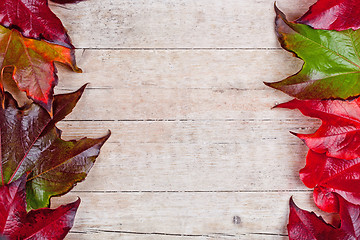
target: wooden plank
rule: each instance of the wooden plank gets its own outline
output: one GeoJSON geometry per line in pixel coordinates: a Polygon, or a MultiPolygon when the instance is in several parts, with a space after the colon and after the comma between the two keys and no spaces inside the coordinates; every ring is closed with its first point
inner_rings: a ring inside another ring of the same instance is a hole
{"type": "Polygon", "coordinates": [[[249,90],[227,89],[222,90],[202,89],[175,89],[139,88],[125,88],[123,89],[88,89],[84,94],[73,113],[66,119],[71,120],[96,120],[111,121],[126,120],[130,121],[135,120],[211,120],[278,119],[298,119],[300,115],[298,112],[279,109],[275,110],[271,109],[276,104],[290,100],[292,98],[282,93],[269,88],[265,90],[249,90]]]}
{"type": "Polygon", "coordinates": [[[259,236],[254,235],[250,234],[245,234],[229,236],[225,236],[217,234],[199,235],[195,235],[186,236],[181,234],[177,234],[171,235],[172,234],[154,233],[144,233],[130,232],[128,233],[124,232],[112,233],[114,232],[98,233],[100,232],[84,233],[80,232],[76,233],[71,233],[65,238],[68,240],[89,240],[87,239],[96,240],[101,240],[105,239],[118,240],[118,239],[125,240],[136,240],[140,239],[145,240],[180,240],[178,239],[185,240],[190,240],[194,239],[199,240],[208,240],[212,239],[221,240],[287,240],[288,238],[287,236],[269,235],[259,234],[259,236]]]}
{"type": "MultiPolygon", "coordinates": [[[[236,0],[200,0],[196,1],[182,0],[175,1],[165,0],[138,1],[128,0],[119,1],[115,0],[88,0],[78,4],[64,6],[51,4],[52,9],[59,17],[67,28],[74,43],[78,48],[271,48],[279,46],[275,37],[273,26],[274,19],[273,0],[242,1],[236,0]]],[[[308,0],[300,1],[278,0],[276,4],[292,19],[304,13],[315,0],[308,0]]]]}
{"type": "MultiPolygon", "coordinates": [[[[282,93],[266,87],[261,81],[277,81],[298,70],[302,63],[284,51],[264,51],[256,50],[246,51],[242,50],[230,51],[116,51],[90,51],[78,52],[80,65],[85,69],[85,73],[81,74],[72,73],[62,67],[60,71],[60,84],[56,92],[60,93],[73,91],[86,82],[90,83],[89,87],[76,109],[69,119],[78,120],[110,120],[169,119],[258,119],[262,118],[273,119],[285,119],[288,115],[278,115],[281,113],[270,109],[277,103],[292,99],[282,93]],[[252,62],[248,64],[238,64],[247,59],[252,62]]],[[[297,118],[298,114],[289,116],[289,118],[297,118]]]]}
{"type": "Polygon", "coordinates": [[[104,145],[100,157],[85,182],[78,185],[76,190],[86,191],[90,190],[103,191],[205,191],[272,190],[305,189],[299,179],[298,171],[305,165],[305,157],[307,149],[299,139],[288,132],[290,130],[296,132],[309,133],[314,132],[319,123],[311,119],[292,121],[198,121],[170,122],[166,121],[104,122],[61,122],[58,126],[64,130],[63,135],[65,139],[79,138],[83,136],[96,137],[102,136],[108,128],[112,130],[112,135],[108,143],[104,145]]]}
{"type": "MultiPolygon", "coordinates": [[[[121,232],[116,233],[110,232],[103,233],[105,232],[97,232],[85,233],[81,232],[73,233],[75,232],[70,232],[66,238],[68,240],[89,240],[87,239],[96,240],[110,239],[118,240],[116,239],[127,240],[136,240],[140,239],[145,240],[177,240],[182,239],[189,240],[194,239],[194,236],[186,236],[176,235],[175,233],[175,236],[166,234],[162,235],[157,233],[126,233],[121,232]]],[[[196,237],[196,239],[212,239],[205,236],[203,238],[201,237],[196,237]]],[[[216,239],[232,239],[228,237],[223,237],[219,238],[217,236],[216,239]]],[[[258,240],[262,239],[264,238],[258,238],[260,239],[258,240]]]]}
{"type": "Polygon", "coordinates": [[[261,90],[268,89],[262,82],[269,82],[278,81],[300,70],[302,61],[294,57],[289,53],[283,50],[273,49],[275,50],[196,50],[192,51],[182,50],[174,50],[170,51],[164,50],[81,50],[76,51],[77,63],[85,71],[81,74],[74,73],[59,65],[59,85],[57,89],[67,90],[68,88],[75,90],[85,83],[90,82],[89,88],[120,89],[124,88],[177,89],[207,89],[220,90],[227,89],[252,90],[257,89],[261,90]]]}
{"type": "MultiPolygon", "coordinates": [[[[78,195],[83,199],[72,233],[66,239],[232,239],[285,239],[289,197],[293,194],[300,207],[315,210],[310,191],[303,186],[298,177],[298,171],[304,164],[307,148],[287,131],[313,132],[320,122],[302,117],[297,111],[271,110],[272,105],[292,98],[263,86],[262,81],[276,81],[298,71],[303,63],[279,48],[273,29],[273,1],[267,0],[248,1],[228,0],[219,1],[159,0],[144,1],[88,0],[75,5],[50,5],[67,27],[75,45],[80,49],[76,52],[79,65],[84,69],[84,74],[73,74],[60,66],[60,83],[55,92],[62,93],[74,90],[86,82],[90,82],[89,88],[72,114],[64,121],[58,124],[67,139],[85,136],[98,137],[111,128],[112,134],[86,181],[75,187],[71,193],[53,200],[53,207],[75,200],[78,195]],[[241,218],[240,224],[233,224],[234,215],[241,218]]],[[[277,4],[292,20],[303,12],[316,0],[295,1],[278,0],[277,4]]]]}
{"type": "MultiPolygon", "coordinates": [[[[286,239],[286,224],[288,216],[288,199],[293,195],[296,203],[302,208],[319,212],[314,204],[310,192],[260,192],[250,193],[246,192],[236,193],[231,192],[227,193],[212,192],[196,193],[170,192],[152,193],[99,193],[75,192],[54,200],[54,207],[64,202],[70,202],[80,196],[82,201],[73,231],[78,233],[71,234],[68,239],[122,239],[127,237],[145,239],[167,238],[172,239],[183,236],[189,239],[286,239]],[[234,217],[238,217],[238,224],[234,223],[234,217]]],[[[329,220],[331,215],[324,214],[325,219],[329,220]]]]}

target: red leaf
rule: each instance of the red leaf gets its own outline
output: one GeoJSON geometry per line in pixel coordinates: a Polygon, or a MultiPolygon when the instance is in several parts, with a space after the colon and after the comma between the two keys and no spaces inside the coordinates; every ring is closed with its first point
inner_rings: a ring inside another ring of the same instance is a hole
{"type": "Polygon", "coordinates": [[[332,100],[299,100],[295,99],[289,102],[276,106],[281,108],[298,109],[305,115],[312,117],[322,119],[322,124],[316,132],[312,134],[294,134],[302,139],[311,150],[320,153],[326,153],[328,156],[338,158],[350,160],[360,156],[360,97],[352,101],[332,100]]]}
{"type": "Polygon", "coordinates": [[[316,217],[315,213],[302,210],[297,207],[291,197],[290,202],[290,208],[289,223],[287,227],[290,240],[295,239],[293,240],[306,239],[329,239],[331,233],[335,228],[325,222],[321,217],[316,217]]]}
{"type": "Polygon", "coordinates": [[[29,97],[33,99],[37,103],[41,105],[51,113],[52,108],[53,94],[53,89],[56,84],[58,79],[56,73],[54,62],[58,62],[63,63],[77,72],[82,72],[76,65],[74,54],[74,49],[70,49],[59,45],[49,43],[44,41],[40,41],[23,37],[16,29],[10,30],[4,27],[0,26],[0,60],[1,68],[8,67],[13,67],[13,78],[21,91],[25,91],[29,97]]]}
{"type": "Polygon", "coordinates": [[[310,7],[309,11],[303,16],[296,21],[296,22],[309,25],[314,28],[318,29],[342,31],[343,30],[350,29],[356,30],[360,28],[360,0],[318,0],[314,5],[310,7]]]}
{"type": "Polygon", "coordinates": [[[360,206],[352,204],[337,195],[340,206],[341,228],[336,228],[326,223],[322,218],[315,215],[315,213],[306,211],[298,208],[295,204],[291,198],[290,200],[290,211],[288,229],[289,239],[292,240],[308,239],[317,240],[342,240],[359,239],[360,235],[360,206]]]}
{"type": "Polygon", "coordinates": [[[110,133],[104,137],[96,139],[88,138],[84,138],[77,141],[65,141],[61,139],[61,131],[54,125],[71,112],[80,98],[84,90],[85,86],[75,92],[69,94],[57,95],[54,98],[54,111],[53,118],[41,107],[35,103],[19,108],[10,94],[6,93],[4,97],[3,105],[0,105],[0,152],[1,156],[0,175],[0,185],[7,184],[26,174],[28,179],[26,188],[27,194],[27,207],[35,209],[49,206],[49,202],[51,197],[65,194],[69,191],[79,182],[83,181],[92,167],[99,153],[102,146],[109,137],[110,133]]]}
{"type": "Polygon", "coordinates": [[[61,45],[70,48],[74,48],[66,31],[59,18],[52,12],[48,6],[48,0],[2,0],[0,3],[0,24],[7,27],[18,29],[25,37],[39,39],[44,39],[53,43],[61,45]]]}
{"type": "Polygon", "coordinates": [[[63,239],[72,227],[77,209],[80,203],[80,199],[70,204],[61,206],[56,209],[51,209],[45,208],[31,211],[26,213],[25,189],[26,177],[25,175],[18,180],[7,185],[0,187],[0,233],[10,238],[10,240],[15,239],[63,239]]]}
{"type": "Polygon", "coordinates": [[[332,193],[336,193],[340,195],[348,201],[354,204],[360,205],[360,157],[352,160],[346,160],[329,157],[324,154],[320,154],[313,151],[309,150],[306,161],[306,165],[300,172],[300,178],[307,187],[311,188],[315,188],[314,193],[314,199],[317,206],[321,209],[328,212],[338,212],[338,203],[332,193]]]}
{"type": "Polygon", "coordinates": [[[338,199],[335,193],[334,192],[330,192],[329,189],[322,187],[318,186],[314,188],[313,195],[313,196],[315,204],[321,209],[326,212],[335,213],[339,212],[339,204],[338,199]]]}

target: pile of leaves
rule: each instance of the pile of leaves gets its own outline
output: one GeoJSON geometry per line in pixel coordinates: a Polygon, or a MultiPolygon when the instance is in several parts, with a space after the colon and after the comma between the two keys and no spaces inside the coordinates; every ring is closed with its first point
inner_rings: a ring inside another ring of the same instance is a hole
{"type": "MultiPolygon", "coordinates": [[[[0,5],[0,60],[1,64],[0,77],[0,177],[0,238],[11,239],[63,239],[73,225],[76,212],[80,203],[80,199],[74,202],[54,209],[50,208],[50,197],[63,195],[68,192],[79,182],[84,180],[94,163],[102,146],[109,137],[110,133],[101,138],[95,139],[85,138],[78,140],[66,141],[61,138],[61,130],[56,127],[56,123],[66,117],[73,109],[85,90],[85,86],[72,93],[54,96],[54,88],[58,82],[57,71],[54,62],[58,62],[66,65],[75,72],[82,72],[76,65],[74,54],[75,49],[66,31],[59,18],[49,9],[48,0],[1,0],[0,5]],[[31,101],[20,107],[19,100],[23,91],[31,101]]],[[[78,2],[73,0],[52,0],[60,4],[78,2]]]]}
{"type": "Polygon", "coordinates": [[[298,109],[306,116],[320,119],[322,123],[315,133],[305,134],[293,133],[298,137],[310,148],[306,158],[306,165],[300,172],[300,178],[307,187],[313,189],[313,197],[316,205],[323,211],[336,214],[340,217],[341,223],[334,225],[327,224],[323,219],[312,213],[299,209],[291,198],[288,231],[289,239],[360,239],[360,92],[360,0],[318,0],[302,17],[292,22],[287,20],[285,15],[275,6],[276,16],[275,22],[276,34],[282,47],[304,61],[302,69],[297,73],[281,81],[265,84],[279,90],[297,99],[276,106],[277,108],[298,109]]]}

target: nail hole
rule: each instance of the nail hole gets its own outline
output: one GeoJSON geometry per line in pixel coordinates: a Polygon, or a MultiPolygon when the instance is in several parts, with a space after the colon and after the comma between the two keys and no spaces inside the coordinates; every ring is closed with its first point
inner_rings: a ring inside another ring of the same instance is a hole
{"type": "Polygon", "coordinates": [[[238,225],[239,224],[241,223],[241,218],[238,216],[234,216],[233,219],[233,223],[238,225]]]}

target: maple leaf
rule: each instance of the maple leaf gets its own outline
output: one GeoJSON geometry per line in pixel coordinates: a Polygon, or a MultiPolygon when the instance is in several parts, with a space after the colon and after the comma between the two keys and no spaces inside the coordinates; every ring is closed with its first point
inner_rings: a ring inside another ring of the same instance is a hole
{"type": "Polygon", "coordinates": [[[60,20],[50,9],[48,5],[48,0],[2,0],[0,3],[0,24],[6,27],[18,29],[23,35],[28,38],[41,39],[70,48],[74,48],[66,31],[60,20]]]}
{"type": "Polygon", "coordinates": [[[11,240],[20,239],[63,239],[69,231],[72,228],[76,212],[80,203],[80,199],[72,203],[61,206],[55,209],[50,209],[42,208],[44,209],[33,210],[28,213],[26,211],[25,190],[26,176],[24,175],[16,181],[0,187],[0,234],[1,234],[7,237],[11,240]]]}
{"type": "Polygon", "coordinates": [[[295,99],[286,103],[279,104],[275,107],[293,109],[298,109],[306,116],[317,118],[322,120],[322,124],[316,132],[312,134],[299,134],[293,133],[305,142],[308,147],[314,151],[320,153],[326,153],[327,156],[349,160],[360,157],[360,98],[357,98],[352,101],[332,100],[299,100],[295,99]]]}
{"type": "Polygon", "coordinates": [[[11,30],[4,27],[0,26],[0,61],[2,61],[1,66],[2,69],[9,66],[14,67],[13,78],[17,84],[20,90],[25,91],[27,95],[50,112],[52,111],[53,89],[57,82],[57,77],[54,62],[55,61],[65,64],[77,72],[82,72],[76,65],[74,54],[74,50],[58,45],[48,43],[44,41],[40,41],[23,37],[17,30],[13,29],[11,30]]]}
{"type": "Polygon", "coordinates": [[[358,16],[360,15],[360,0],[320,0],[310,7],[309,11],[299,18],[296,22],[308,25],[316,29],[321,29],[342,31],[343,30],[350,29],[356,30],[360,28],[360,20],[358,16]]]}
{"type": "Polygon", "coordinates": [[[326,223],[321,217],[317,217],[315,213],[306,211],[301,209],[297,207],[291,197],[290,202],[290,208],[289,223],[287,227],[290,240],[308,239],[317,240],[348,240],[353,239],[355,240],[360,238],[360,206],[352,204],[348,202],[339,196],[338,195],[338,199],[340,207],[341,228],[336,228],[331,225],[326,223]]]}
{"type": "Polygon", "coordinates": [[[41,107],[35,103],[19,108],[10,94],[4,93],[4,107],[0,107],[1,164],[1,184],[7,184],[19,178],[24,174],[28,172],[27,189],[27,199],[28,207],[36,209],[49,206],[49,199],[53,196],[62,195],[69,191],[78,182],[83,180],[93,165],[101,147],[108,138],[110,134],[98,139],[94,139],[84,138],[78,141],[65,141],[61,139],[61,131],[55,127],[56,123],[61,120],[72,111],[84,90],[85,86],[75,92],[70,94],[57,95],[54,99],[54,111],[53,118],[41,107]]]}
{"type": "Polygon", "coordinates": [[[317,206],[324,211],[329,212],[338,212],[338,204],[336,199],[332,193],[336,193],[340,195],[348,201],[356,205],[360,205],[360,157],[352,160],[347,160],[329,157],[324,154],[317,153],[311,150],[309,150],[306,160],[306,166],[300,170],[300,178],[307,187],[314,188],[314,199],[317,206]]]}
{"type": "Polygon", "coordinates": [[[296,74],[278,82],[264,84],[282,91],[292,96],[302,99],[320,99],[339,98],[346,99],[360,94],[360,53],[360,31],[346,30],[341,32],[321,30],[316,30],[306,25],[288,22],[284,14],[275,7],[276,11],[276,30],[278,38],[283,48],[293,53],[305,62],[301,70],[296,74]]]}

